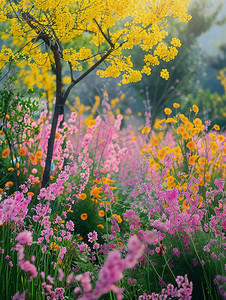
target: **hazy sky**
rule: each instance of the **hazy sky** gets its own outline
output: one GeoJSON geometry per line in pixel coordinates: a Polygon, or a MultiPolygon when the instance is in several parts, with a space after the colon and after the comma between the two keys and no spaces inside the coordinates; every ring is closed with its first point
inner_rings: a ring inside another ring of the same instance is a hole
{"type": "MultiPolygon", "coordinates": [[[[208,32],[204,34],[199,38],[199,42],[201,46],[204,50],[206,52],[209,54],[213,54],[217,52],[216,47],[221,41],[225,41],[226,43],[226,24],[223,26],[215,26],[211,28],[208,32]]],[[[219,16],[226,16],[226,0],[222,0],[222,1],[224,5],[222,10],[219,16]]]]}

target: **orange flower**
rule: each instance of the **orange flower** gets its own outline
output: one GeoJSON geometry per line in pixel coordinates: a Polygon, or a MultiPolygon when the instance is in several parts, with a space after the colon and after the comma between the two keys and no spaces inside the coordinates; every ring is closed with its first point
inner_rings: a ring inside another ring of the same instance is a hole
{"type": "Polygon", "coordinates": [[[81,200],[85,200],[87,197],[88,196],[84,193],[81,193],[79,196],[80,201],[81,200]]]}
{"type": "Polygon", "coordinates": [[[14,170],[14,169],[15,168],[11,167],[9,168],[8,169],[9,173],[10,172],[14,170]]]}
{"type": "Polygon", "coordinates": [[[3,189],[1,187],[0,189],[0,194],[4,193],[3,192],[3,189]]]}
{"type": "Polygon", "coordinates": [[[103,192],[103,188],[99,187],[95,187],[90,191],[90,195],[100,199],[101,197],[99,194],[103,192]]]}
{"type": "Polygon", "coordinates": [[[34,196],[34,193],[32,192],[27,192],[28,197],[29,195],[34,196]]]}
{"type": "Polygon", "coordinates": [[[58,249],[58,244],[54,243],[56,242],[51,242],[50,244],[50,248],[55,251],[58,249]]]}
{"type": "Polygon", "coordinates": [[[7,158],[8,154],[9,156],[10,151],[11,150],[7,148],[3,150],[2,154],[2,158],[7,158]]]}
{"type": "Polygon", "coordinates": [[[31,162],[33,163],[37,163],[37,157],[36,156],[32,154],[30,158],[31,162]]]}
{"type": "Polygon", "coordinates": [[[114,214],[112,215],[117,219],[118,223],[122,223],[122,219],[120,215],[114,214]]]}
{"type": "Polygon", "coordinates": [[[1,129],[0,132],[0,136],[4,135],[4,133],[1,129]]]}
{"type": "Polygon", "coordinates": [[[85,213],[81,214],[81,218],[82,220],[86,220],[88,216],[86,215],[88,214],[85,213]]]}
{"type": "Polygon", "coordinates": [[[41,159],[42,157],[42,152],[38,150],[35,155],[38,159],[41,159]]]}
{"type": "Polygon", "coordinates": [[[71,213],[75,212],[72,210],[67,210],[67,212],[71,213]]]}
{"type": "Polygon", "coordinates": [[[22,148],[18,150],[18,155],[22,156],[26,155],[27,152],[26,149],[22,148]]]}
{"type": "Polygon", "coordinates": [[[102,210],[101,209],[98,213],[98,214],[100,217],[104,217],[105,216],[105,212],[102,210]]]}
{"type": "Polygon", "coordinates": [[[35,185],[36,184],[39,184],[40,182],[40,180],[36,180],[38,179],[34,180],[35,185]]]}
{"type": "Polygon", "coordinates": [[[5,185],[9,186],[9,187],[13,186],[14,183],[12,181],[8,181],[8,183],[7,181],[5,185]]]}
{"type": "Polygon", "coordinates": [[[98,224],[97,227],[103,229],[105,227],[101,224],[98,224]]]}
{"type": "Polygon", "coordinates": [[[60,137],[60,134],[58,133],[55,134],[55,138],[57,141],[60,137]]]}
{"type": "Polygon", "coordinates": [[[196,160],[198,157],[197,155],[192,155],[194,156],[190,156],[188,160],[188,164],[190,165],[194,165],[196,160]]]}
{"type": "Polygon", "coordinates": [[[186,144],[187,147],[190,151],[194,151],[195,150],[196,142],[192,141],[190,141],[186,144]]]}

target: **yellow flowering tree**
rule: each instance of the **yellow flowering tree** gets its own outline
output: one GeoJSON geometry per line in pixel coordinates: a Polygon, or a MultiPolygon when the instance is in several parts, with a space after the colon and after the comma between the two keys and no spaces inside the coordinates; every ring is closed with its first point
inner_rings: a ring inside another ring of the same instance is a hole
{"type": "MultiPolygon", "coordinates": [[[[181,42],[174,37],[168,47],[163,41],[168,36],[167,27],[169,18],[177,18],[179,22],[187,22],[190,18],[186,11],[190,0],[128,0],[124,1],[118,0],[106,0],[102,1],[88,0],[63,0],[59,1],[51,0],[11,0],[0,0],[0,21],[5,32],[1,38],[10,38],[12,47],[8,48],[3,46],[0,53],[0,68],[5,67],[7,63],[19,63],[22,68],[27,64],[33,73],[42,74],[37,70],[54,71],[56,80],[55,92],[56,100],[52,122],[51,134],[49,139],[47,156],[42,186],[46,185],[49,180],[54,141],[59,115],[63,114],[64,105],[73,87],[105,61],[105,69],[96,70],[99,77],[121,77],[121,84],[140,81],[144,73],[150,75],[152,66],[159,65],[161,61],[170,61],[176,56],[181,42]],[[130,52],[136,45],[146,52],[142,65],[138,69],[134,66],[130,52]],[[71,77],[70,83],[64,87],[62,82],[62,67],[65,64],[69,66],[71,77]],[[72,40],[77,40],[75,49],[69,46],[72,40]],[[76,78],[76,71],[83,71],[76,78]],[[85,63],[87,67],[83,68],[85,63]]],[[[165,68],[160,75],[168,80],[168,72],[165,68]]],[[[47,80],[42,78],[43,82],[47,80]]]]}

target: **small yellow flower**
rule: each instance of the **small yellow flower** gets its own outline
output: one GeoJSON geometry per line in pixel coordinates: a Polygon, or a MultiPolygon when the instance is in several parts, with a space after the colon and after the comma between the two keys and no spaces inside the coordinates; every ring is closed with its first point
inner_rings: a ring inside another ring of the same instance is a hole
{"type": "Polygon", "coordinates": [[[220,129],[220,126],[216,124],[212,127],[217,131],[221,130],[220,129]]]}
{"type": "Polygon", "coordinates": [[[223,135],[218,135],[217,138],[220,142],[224,142],[225,139],[223,135]]]}
{"type": "Polygon", "coordinates": [[[179,108],[180,106],[180,104],[178,103],[173,103],[173,107],[175,108],[179,108]]]}
{"type": "Polygon", "coordinates": [[[172,112],[173,111],[169,108],[165,108],[164,111],[166,115],[170,115],[172,112]]]}
{"type": "Polygon", "coordinates": [[[163,79],[168,80],[169,78],[169,73],[167,69],[162,69],[161,73],[160,74],[160,75],[163,79]]]}
{"type": "Polygon", "coordinates": [[[192,108],[195,113],[198,113],[199,111],[199,109],[197,105],[193,105],[192,108]]]}
{"type": "Polygon", "coordinates": [[[150,127],[146,126],[142,129],[142,134],[148,134],[150,131],[150,127]]]}

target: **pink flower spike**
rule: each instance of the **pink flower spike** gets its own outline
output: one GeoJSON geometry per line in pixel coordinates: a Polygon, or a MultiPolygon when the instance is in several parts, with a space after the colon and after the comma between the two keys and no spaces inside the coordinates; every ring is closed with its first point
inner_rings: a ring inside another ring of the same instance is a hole
{"type": "Polygon", "coordinates": [[[146,231],[143,236],[144,239],[148,244],[152,244],[154,241],[158,239],[158,238],[157,234],[149,231],[146,231]]]}
{"type": "Polygon", "coordinates": [[[70,284],[74,282],[74,274],[72,273],[68,275],[67,280],[67,284],[70,284]]]}
{"type": "Polygon", "coordinates": [[[32,245],[33,238],[32,237],[32,232],[28,231],[27,232],[26,230],[18,234],[18,236],[16,238],[17,241],[22,244],[28,245],[32,245]]]}
{"type": "Polygon", "coordinates": [[[61,268],[58,268],[58,277],[59,281],[62,281],[64,277],[64,273],[61,268]]]}

